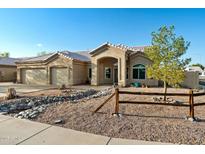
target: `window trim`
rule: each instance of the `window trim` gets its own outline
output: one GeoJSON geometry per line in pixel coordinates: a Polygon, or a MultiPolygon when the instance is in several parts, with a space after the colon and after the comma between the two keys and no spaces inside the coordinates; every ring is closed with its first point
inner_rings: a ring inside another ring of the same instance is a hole
{"type": "Polygon", "coordinates": [[[129,79],[129,67],[127,67],[126,70],[126,79],[129,79]]]}
{"type": "Polygon", "coordinates": [[[88,78],[91,79],[92,77],[92,70],[91,66],[88,70],[88,78]]]}
{"type": "Polygon", "coordinates": [[[104,75],[105,79],[111,79],[111,75],[112,75],[111,71],[111,67],[105,67],[104,70],[104,75]],[[110,69],[110,78],[107,78],[106,74],[106,70],[109,69],[110,69]]]}
{"type": "Polygon", "coordinates": [[[134,66],[133,64],[132,71],[132,79],[142,80],[145,80],[146,78],[146,70],[145,65],[141,64],[135,64],[134,66]],[[144,69],[144,74],[145,72],[144,77],[143,79],[140,78],[140,69],[144,69]],[[134,70],[137,70],[137,78],[134,78],[134,70]]]}

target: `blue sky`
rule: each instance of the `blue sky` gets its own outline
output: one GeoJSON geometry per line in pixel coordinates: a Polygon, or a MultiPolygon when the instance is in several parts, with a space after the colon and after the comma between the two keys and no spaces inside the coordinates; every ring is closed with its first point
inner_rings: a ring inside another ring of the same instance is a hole
{"type": "Polygon", "coordinates": [[[130,46],[150,45],[151,41],[151,32],[156,31],[160,26],[165,25],[169,26],[174,25],[175,26],[177,35],[182,35],[186,40],[191,42],[191,45],[187,52],[186,57],[192,57],[192,63],[198,62],[205,65],[204,59],[205,55],[205,51],[204,47],[205,41],[205,9],[0,9],[0,51],[9,51],[12,57],[22,57],[35,56],[38,52],[43,51],[49,52],[63,50],[77,51],[86,50],[91,50],[103,43],[108,41],[116,44],[121,43],[130,46]]]}

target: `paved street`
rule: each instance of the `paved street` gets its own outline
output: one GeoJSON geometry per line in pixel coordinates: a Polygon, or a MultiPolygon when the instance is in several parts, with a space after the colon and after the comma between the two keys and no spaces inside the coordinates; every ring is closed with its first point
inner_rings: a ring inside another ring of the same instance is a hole
{"type": "Polygon", "coordinates": [[[80,145],[84,144],[89,145],[115,145],[117,144],[122,145],[126,144],[133,145],[145,145],[157,144],[157,145],[161,144],[165,144],[167,143],[154,142],[150,142],[135,140],[128,140],[124,139],[112,138],[104,136],[96,135],[73,130],[60,127],[34,122],[27,120],[17,119],[12,117],[1,115],[0,116],[0,144],[3,145],[9,145],[7,144],[14,145],[27,145],[25,144],[32,145],[60,145],[67,144],[71,145],[75,144],[80,145]]]}

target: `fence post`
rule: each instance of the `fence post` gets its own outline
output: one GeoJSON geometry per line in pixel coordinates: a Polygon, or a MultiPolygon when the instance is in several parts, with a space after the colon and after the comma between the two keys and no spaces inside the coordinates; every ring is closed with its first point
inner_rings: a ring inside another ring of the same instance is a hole
{"type": "Polygon", "coordinates": [[[119,112],[119,88],[115,88],[115,96],[116,100],[115,105],[115,114],[118,114],[119,112]]]}
{"type": "Polygon", "coordinates": [[[193,121],[195,119],[194,116],[194,101],[193,90],[190,90],[189,93],[190,94],[189,97],[190,113],[189,116],[190,114],[190,119],[191,117],[193,121]]]}

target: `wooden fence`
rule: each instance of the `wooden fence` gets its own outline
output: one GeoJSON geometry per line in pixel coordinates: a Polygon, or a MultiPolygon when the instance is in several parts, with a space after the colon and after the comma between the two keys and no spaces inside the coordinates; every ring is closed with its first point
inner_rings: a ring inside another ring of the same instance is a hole
{"type": "Polygon", "coordinates": [[[201,103],[194,103],[194,97],[202,96],[205,95],[205,92],[195,93],[193,93],[193,90],[190,90],[189,93],[167,93],[166,96],[181,96],[188,97],[189,103],[187,104],[183,104],[167,103],[151,102],[133,101],[123,100],[119,100],[119,95],[122,94],[139,95],[151,95],[160,96],[164,96],[164,93],[150,92],[139,92],[123,91],[116,88],[115,91],[115,100],[116,98],[115,105],[115,114],[119,114],[119,105],[122,104],[138,104],[153,105],[157,105],[172,106],[185,107],[189,107],[189,117],[195,119],[194,114],[194,107],[196,106],[200,106],[205,105],[205,102],[201,103]]]}
{"type": "Polygon", "coordinates": [[[93,110],[93,114],[100,110],[109,100],[115,96],[115,109],[114,113],[117,114],[119,114],[119,105],[122,104],[137,104],[154,105],[172,106],[184,107],[188,107],[189,109],[189,117],[193,119],[195,119],[194,114],[194,107],[196,106],[200,106],[205,105],[205,102],[199,103],[194,103],[194,97],[203,96],[205,95],[205,92],[194,93],[193,90],[190,90],[189,93],[166,93],[166,96],[179,96],[188,97],[188,103],[186,104],[167,103],[166,103],[142,101],[133,101],[123,100],[119,100],[119,95],[122,94],[139,95],[159,96],[163,96],[165,95],[164,93],[152,92],[135,92],[119,90],[119,88],[116,88],[115,91],[115,93],[111,94],[94,112],[93,110]]]}

